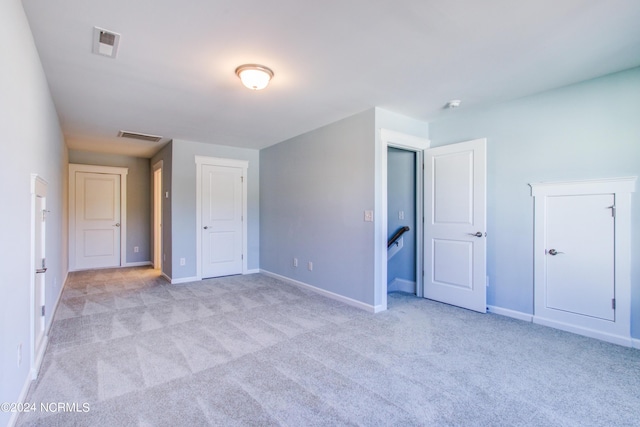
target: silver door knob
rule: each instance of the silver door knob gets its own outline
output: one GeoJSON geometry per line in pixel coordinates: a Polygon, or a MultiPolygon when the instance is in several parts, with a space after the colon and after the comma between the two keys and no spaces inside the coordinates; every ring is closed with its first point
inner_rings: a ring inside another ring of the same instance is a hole
{"type": "Polygon", "coordinates": [[[113,226],[118,227],[120,227],[121,224],[119,223],[117,223],[113,226]]]}
{"type": "Polygon", "coordinates": [[[210,227],[208,226],[207,226],[202,227],[206,230],[210,227]]]}
{"type": "Polygon", "coordinates": [[[477,237],[482,237],[483,235],[483,233],[479,231],[475,233],[466,233],[469,235],[477,237]]]}
{"type": "Polygon", "coordinates": [[[552,248],[547,251],[549,255],[556,256],[558,254],[562,254],[565,252],[560,252],[552,248]]]}

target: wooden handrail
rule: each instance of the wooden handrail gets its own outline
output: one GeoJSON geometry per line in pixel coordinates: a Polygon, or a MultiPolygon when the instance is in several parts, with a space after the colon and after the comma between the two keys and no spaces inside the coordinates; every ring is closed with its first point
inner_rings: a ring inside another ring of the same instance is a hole
{"type": "Polygon", "coordinates": [[[388,241],[388,248],[398,241],[401,236],[406,232],[410,230],[410,227],[406,226],[405,226],[397,230],[396,232],[388,241]]]}

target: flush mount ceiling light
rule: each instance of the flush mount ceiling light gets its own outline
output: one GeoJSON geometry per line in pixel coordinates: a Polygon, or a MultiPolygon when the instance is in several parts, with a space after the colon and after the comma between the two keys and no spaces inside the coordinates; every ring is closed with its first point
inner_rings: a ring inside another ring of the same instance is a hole
{"type": "Polygon", "coordinates": [[[274,74],[272,70],[262,65],[254,64],[245,64],[236,68],[235,73],[246,87],[253,90],[260,90],[266,88],[272,78],[273,78],[274,74]]]}

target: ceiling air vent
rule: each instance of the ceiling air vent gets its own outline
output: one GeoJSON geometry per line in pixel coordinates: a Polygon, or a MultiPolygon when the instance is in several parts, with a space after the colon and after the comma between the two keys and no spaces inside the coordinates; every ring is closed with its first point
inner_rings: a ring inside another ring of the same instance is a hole
{"type": "Polygon", "coordinates": [[[94,27],[93,44],[93,53],[113,58],[115,58],[117,53],[120,38],[120,34],[97,27],[94,27]]]}
{"type": "Polygon", "coordinates": [[[144,134],[126,131],[120,131],[118,134],[119,137],[126,138],[135,139],[150,142],[158,142],[163,138],[160,136],[144,134]]]}

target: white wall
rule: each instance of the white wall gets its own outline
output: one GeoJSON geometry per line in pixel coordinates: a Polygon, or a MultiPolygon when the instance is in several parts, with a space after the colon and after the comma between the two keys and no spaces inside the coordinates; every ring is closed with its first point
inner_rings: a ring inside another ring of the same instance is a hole
{"type": "MultiPolygon", "coordinates": [[[[32,273],[30,264],[31,232],[30,218],[31,214],[30,183],[32,173],[37,173],[48,182],[47,208],[51,211],[47,220],[46,250],[49,269],[46,276],[47,327],[50,323],[54,307],[67,273],[67,243],[66,174],[67,152],[60,129],[58,119],[25,15],[20,0],[3,0],[0,5],[0,133],[0,199],[3,203],[0,213],[0,271],[2,275],[0,282],[0,402],[17,402],[29,381],[30,339],[30,282],[32,273]],[[22,365],[17,364],[17,347],[22,343],[22,365]]],[[[0,412],[0,425],[8,425],[12,413],[0,412]]]]}
{"type": "MultiPolygon", "coordinates": [[[[487,136],[488,203],[488,273],[490,280],[488,291],[488,304],[526,313],[533,314],[533,203],[528,182],[591,179],[628,176],[640,176],[640,67],[630,70],[486,108],[450,111],[449,118],[430,123],[430,135],[433,147],[487,136]]],[[[640,339],[640,262],[640,195],[640,191],[632,194],[632,336],[640,339]]]]}

